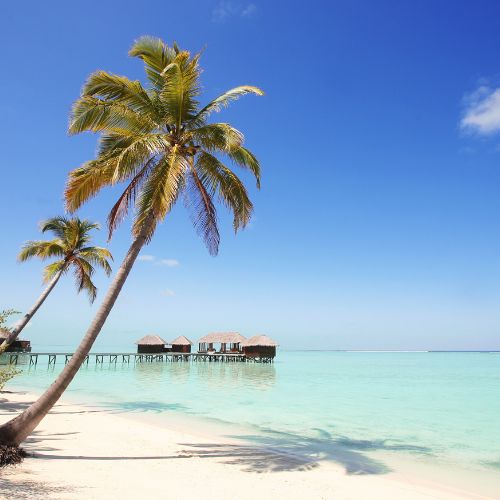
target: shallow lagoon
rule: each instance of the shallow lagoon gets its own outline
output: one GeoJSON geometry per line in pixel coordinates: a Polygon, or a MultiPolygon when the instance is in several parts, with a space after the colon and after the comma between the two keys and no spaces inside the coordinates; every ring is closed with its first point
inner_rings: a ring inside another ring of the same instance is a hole
{"type": "MultiPolygon", "coordinates": [[[[500,468],[500,353],[403,353],[280,351],[274,364],[232,363],[154,363],[89,365],[82,368],[67,393],[67,399],[102,407],[111,411],[129,412],[158,420],[172,418],[185,419],[190,426],[197,418],[217,424],[220,432],[316,460],[332,460],[342,464],[351,473],[385,473],[392,469],[395,462],[415,461],[482,473],[497,473],[500,468]]],[[[10,384],[12,388],[38,391],[48,386],[63,365],[47,368],[44,357],[35,368],[23,367],[23,374],[10,384]]]]}

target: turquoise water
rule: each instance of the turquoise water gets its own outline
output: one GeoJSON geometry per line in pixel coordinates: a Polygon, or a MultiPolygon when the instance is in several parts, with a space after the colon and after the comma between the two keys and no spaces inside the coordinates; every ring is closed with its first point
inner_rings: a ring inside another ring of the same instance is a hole
{"type": "MultiPolygon", "coordinates": [[[[354,473],[381,473],[389,469],[378,453],[475,470],[498,472],[500,468],[500,353],[410,353],[288,352],[280,351],[274,364],[214,363],[150,363],[89,366],[81,369],[67,393],[68,398],[105,407],[112,410],[152,414],[158,418],[185,415],[228,423],[228,433],[316,459],[335,460],[354,473]]],[[[37,368],[24,368],[23,374],[10,384],[12,388],[40,390],[48,385],[63,365],[50,368],[41,360],[37,368]]]]}

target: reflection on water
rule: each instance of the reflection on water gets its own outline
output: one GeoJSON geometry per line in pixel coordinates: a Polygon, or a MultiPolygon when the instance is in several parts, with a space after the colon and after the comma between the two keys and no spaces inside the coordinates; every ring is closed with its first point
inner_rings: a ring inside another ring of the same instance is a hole
{"type": "MultiPolygon", "coordinates": [[[[276,374],[275,367],[271,364],[237,363],[208,363],[204,362],[190,363],[185,362],[157,363],[138,363],[134,365],[113,365],[113,370],[131,371],[137,382],[145,384],[155,384],[167,382],[171,384],[181,384],[195,383],[206,386],[210,389],[223,389],[234,390],[249,386],[253,389],[265,390],[271,388],[276,380],[276,374]]],[[[106,370],[106,366],[98,366],[96,370],[106,370]]]]}
{"type": "Polygon", "coordinates": [[[254,389],[269,389],[275,384],[276,378],[276,374],[275,367],[271,364],[239,363],[196,363],[191,365],[191,369],[196,371],[197,378],[201,383],[214,388],[241,388],[246,386],[250,386],[254,389]]]}

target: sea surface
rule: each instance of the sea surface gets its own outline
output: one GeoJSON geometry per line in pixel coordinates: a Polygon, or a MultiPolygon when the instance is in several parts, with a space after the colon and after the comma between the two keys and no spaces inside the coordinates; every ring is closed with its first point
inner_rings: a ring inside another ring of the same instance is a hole
{"type": "MultiPolygon", "coordinates": [[[[216,422],[226,434],[301,456],[313,461],[333,460],[353,474],[382,474],[394,469],[394,463],[412,461],[421,464],[440,464],[449,468],[500,477],[500,353],[356,352],[292,351],[281,350],[273,364],[185,362],[167,362],[94,365],[92,361],[81,369],[66,394],[67,399],[100,407],[113,411],[149,415],[167,422],[170,417],[185,418],[187,423],[199,421],[216,422]]],[[[10,388],[40,391],[47,387],[63,366],[63,359],[54,367],[48,368],[46,358],[42,358],[36,368],[23,366],[23,373],[10,383],[10,388]]]]}

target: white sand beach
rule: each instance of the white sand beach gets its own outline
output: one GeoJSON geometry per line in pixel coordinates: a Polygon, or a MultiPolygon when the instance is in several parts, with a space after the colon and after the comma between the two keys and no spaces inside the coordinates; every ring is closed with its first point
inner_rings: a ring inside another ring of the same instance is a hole
{"type": "MultiPolygon", "coordinates": [[[[3,469],[0,473],[0,499],[105,499],[118,498],[123,499],[151,496],[157,498],[182,499],[198,498],[211,499],[279,499],[434,499],[489,498],[421,479],[410,474],[392,473],[381,475],[348,475],[334,463],[303,463],[301,458],[282,454],[244,443],[204,435],[199,429],[191,430],[166,428],[147,421],[139,421],[126,415],[62,402],[58,404],[24,445],[31,455],[20,466],[3,469]]],[[[36,397],[32,394],[3,392],[0,396],[0,422],[6,421],[36,397]]]]}

